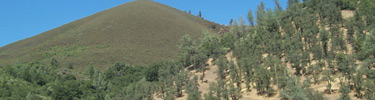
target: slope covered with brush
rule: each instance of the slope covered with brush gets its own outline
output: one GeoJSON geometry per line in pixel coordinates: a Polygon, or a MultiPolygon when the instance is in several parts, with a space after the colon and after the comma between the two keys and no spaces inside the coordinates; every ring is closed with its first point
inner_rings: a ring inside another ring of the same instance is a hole
{"type": "Polygon", "coordinates": [[[0,65],[19,63],[27,61],[49,61],[52,57],[65,64],[72,64],[75,66],[82,66],[86,67],[90,62],[98,66],[103,67],[114,64],[116,62],[124,62],[133,64],[144,65],[150,64],[159,61],[173,59],[177,58],[177,40],[185,34],[190,34],[196,41],[201,36],[203,31],[218,31],[222,26],[215,23],[204,20],[203,19],[165,5],[150,1],[133,1],[95,14],[48,31],[27,39],[16,42],[0,48],[0,65]]]}

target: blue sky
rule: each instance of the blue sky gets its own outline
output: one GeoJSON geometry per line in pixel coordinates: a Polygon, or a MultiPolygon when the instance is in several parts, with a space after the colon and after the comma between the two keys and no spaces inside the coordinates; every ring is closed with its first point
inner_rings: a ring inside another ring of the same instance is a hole
{"type": "MultiPolygon", "coordinates": [[[[93,14],[133,0],[0,0],[0,47],[4,46],[11,43],[30,37],[37,35],[41,33],[71,22],[85,17],[93,14]]],[[[265,2],[266,7],[273,9],[275,5],[273,0],[152,0],[184,11],[191,10],[192,14],[197,14],[200,10],[202,13],[202,15],[205,19],[216,22],[220,24],[228,24],[231,18],[238,18],[241,16],[246,17],[248,9],[252,9],[254,14],[258,4],[262,1],[265,2]]],[[[279,0],[282,5],[285,9],[287,5],[287,0],[279,0]]]]}

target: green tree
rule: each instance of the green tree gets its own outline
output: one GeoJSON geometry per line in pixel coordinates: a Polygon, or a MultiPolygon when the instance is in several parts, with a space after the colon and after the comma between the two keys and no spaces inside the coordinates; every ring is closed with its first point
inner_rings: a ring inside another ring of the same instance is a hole
{"type": "Polygon", "coordinates": [[[366,99],[371,100],[375,99],[375,85],[374,87],[375,81],[372,79],[367,79],[365,83],[364,82],[365,91],[364,95],[363,95],[366,99]]]}
{"type": "Polygon", "coordinates": [[[181,97],[182,95],[182,93],[183,87],[187,81],[186,79],[188,79],[188,73],[184,71],[183,71],[179,73],[178,73],[176,77],[175,78],[176,92],[177,92],[176,97],[181,97]]]}
{"type": "Polygon", "coordinates": [[[83,94],[81,89],[80,88],[80,83],[77,81],[76,81],[74,76],[72,75],[66,75],[63,79],[58,81],[55,85],[52,86],[53,91],[52,94],[52,99],[57,100],[70,100],[77,99],[81,98],[82,94],[83,94]]]}
{"type": "Polygon", "coordinates": [[[90,79],[93,79],[93,77],[95,73],[96,70],[93,66],[91,62],[88,66],[87,72],[89,75],[90,79]]]}
{"type": "Polygon", "coordinates": [[[325,100],[324,96],[323,98],[323,93],[318,92],[311,88],[311,81],[310,77],[307,77],[303,82],[302,86],[304,94],[306,95],[306,99],[307,98],[310,100],[325,100]]]}
{"type": "Polygon", "coordinates": [[[198,90],[198,86],[199,84],[197,83],[198,77],[196,76],[194,76],[193,79],[189,80],[189,81],[185,89],[186,89],[186,93],[188,94],[187,100],[201,100],[201,96],[199,91],[198,90]]]}
{"type": "Polygon", "coordinates": [[[258,92],[258,94],[264,94],[271,95],[273,91],[270,85],[271,85],[271,72],[262,66],[263,67],[259,67],[256,71],[255,78],[256,85],[255,89],[256,88],[258,92]]]}
{"type": "Polygon", "coordinates": [[[355,94],[358,98],[362,98],[362,93],[361,92],[363,89],[363,76],[362,78],[363,74],[361,71],[357,71],[357,72],[354,78],[353,79],[353,84],[354,82],[353,86],[355,89],[355,93],[357,94],[355,94]]]}
{"type": "Polygon", "coordinates": [[[312,46],[311,50],[313,54],[313,58],[316,60],[320,60],[323,59],[323,55],[324,56],[322,47],[319,45],[313,45],[313,48],[312,46]]]}
{"type": "Polygon", "coordinates": [[[280,97],[282,97],[284,99],[299,100],[308,100],[308,98],[307,98],[305,93],[303,92],[303,88],[301,87],[299,82],[293,77],[289,77],[288,79],[288,83],[286,87],[282,92],[281,90],[280,97]]]}
{"type": "Polygon", "coordinates": [[[233,49],[234,48],[234,44],[236,40],[235,37],[235,35],[231,33],[226,33],[222,35],[221,36],[220,42],[223,47],[233,49]]]}
{"type": "Polygon", "coordinates": [[[305,67],[308,67],[306,66],[310,65],[310,56],[309,52],[305,51],[302,53],[302,63],[301,61],[302,65],[301,63],[302,67],[301,65],[302,71],[302,72],[304,75],[307,71],[305,67]]]}
{"type": "Polygon", "coordinates": [[[199,10],[198,17],[201,18],[202,18],[201,10],[200,12],[199,10]]]}
{"type": "Polygon", "coordinates": [[[327,11],[327,21],[330,27],[333,25],[331,24],[341,24],[339,23],[343,24],[342,22],[343,20],[340,8],[336,7],[336,5],[332,3],[329,3],[325,5],[331,6],[328,8],[330,9],[326,9],[327,11]]]}
{"type": "Polygon", "coordinates": [[[153,99],[154,89],[154,87],[152,83],[151,82],[147,82],[144,78],[140,80],[134,84],[129,85],[126,89],[125,97],[124,98],[131,100],[149,100],[153,99]]]}
{"type": "Polygon", "coordinates": [[[254,26],[254,19],[252,10],[251,8],[248,12],[247,19],[248,17],[249,24],[250,26],[254,26]]]}
{"type": "Polygon", "coordinates": [[[231,83],[233,82],[229,83],[229,93],[231,100],[239,100],[241,97],[242,99],[241,88],[237,86],[237,87],[233,85],[235,84],[231,83]]]}
{"type": "Polygon", "coordinates": [[[329,94],[332,94],[333,90],[332,89],[332,82],[334,82],[334,79],[332,75],[330,74],[332,74],[330,70],[325,70],[324,69],[323,74],[322,80],[327,81],[326,92],[327,90],[329,94]]]}
{"type": "Polygon", "coordinates": [[[179,41],[179,45],[178,46],[181,52],[180,54],[181,54],[180,58],[182,61],[184,67],[185,65],[185,67],[190,65],[193,64],[191,58],[192,60],[192,58],[196,53],[197,55],[197,49],[195,45],[195,43],[191,38],[189,34],[184,35],[179,41]]]}
{"type": "Polygon", "coordinates": [[[167,89],[166,96],[162,99],[167,100],[175,100],[175,94],[176,92],[174,88],[173,87],[171,88],[168,90],[167,89]]]}
{"type": "Polygon", "coordinates": [[[256,15],[256,21],[258,26],[264,26],[265,25],[265,21],[264,23],[266,17],[264,16],[266,15],[265,6],[264,2],[261,2],[261,4],[257,6],[256,15]]]}
{"type": "Polygon", "coordinates": [[[354,18],[354,19],[356,23],[354,23],[355,27],[357,33],[356,34],[357,39],[364,39],[365,34],[364,33],[365,27],[365,23],[362,16],[363,16],[359,11],[355,11],[354,18]]]}
{"type": "Polygon", "coordinates": [[[324,62],[318,62],[315,64],[310,66],[308,70],[309,70],[308,73],[312,75],[314,83],[315,84],[317,84],[318,83],[320,78],[320,74],[322,71],[322,67],[324,66],[324,62]]]}
{"type": "Polygon", "coordinates": [[[342,5],[338,5],[340,6],[342,10],[348,9],[349,10],[355,10],[357,5],[357,0],[342,0],[341,3],[342,1],[342,5]]]}
{"type": "Polygon", "coordinates": [[[358,10],[360,12],[363,16],[366,23],[367,29],[369,30],[374,28],[375,26],[374,21],[375,23],[375,13],[374,13],[370,11],[374,11],[375,9],[375,1],[371,0],[361,0],[358,6],[359,7],[357,8],[361,10],[358,10]]]}
{"type": "Polygon", "coordinates": [[[322,42],[323,52],[326,58],[328,55],[328,44],[329,36],[328,32],[324,29],[320,32],[320,39],[322,42]]]}
{"type": "Polygon", "coordinates": [[[230,61],[229,64],[229,71],[230,69],[229,73],[232,80],[236,85],[238,88],[240,86],[241,82],[241,74],[240,70],[236,67],[233,61],[230,61]]]}
{"type": "Polygon", "coordinates": [[[279,1],[278,0],[274,0],[275,4],[276,4],[275,11],[279,12],[283,11],[283,9],[279,1]]]}
{"type": "Polygon", "coordinates": [[[362,50],[363,56],[368,57],[374,58],[375,56],[375,43],[374,45],[375,41],[375,33],[374,31],[370,34],[366,35],[366,37],[364,41],[363,40],[362,50]]]}
{"type": "Polygon", "coordinates": [[[296,4],[297,4],[301,1],[297,0],[288,0],[287,4],[288,2],[288,7],[293,5],[296,4]]]}
{"type": "Polygon", "coordinates": [[[59,66],[59,65],[58,61],[54,58],[52,58],[50,63],[53,68],[58,68],[59,66]]]}
{"type": "Polygon", "coordinates": [[[151,64],[153,65],[149,66],[147,71],[146,72],[146,81],[151,81],[149,82],[158,81],[158,75],[159,67],[163,65],[159,64],[151,64]]]}
{"type": "Polygon", "coordinates": [[[215,60],[219,55],[223,55],[225,52],[222,46],[218,37],[218,36],[215,35],[207,32],[204,32],[203,37],[201,41],[200,48],[208,57],[213,57],[215,60]]]}
{"type": "Polygon", "coordinates": [[[251,84],[253,79],[254,73],[253,69],[254,65],[253,63],[255,62],[250,59],[252,58],[245,57],[247,58],[242,58],[237,60],[238,62],[238,66],[240,67],[240,71],[242,71],[243,76],[244,74],[246,89],[249,93],[251,89],[251,84]]]}
{"type": "Polygon", "coordinates": [[[205,93],[204,96],[205,100],[220,100],[220,97],[214,95],[217,94],[217,89],[219,88],[217,84],[213,82],[212,81],[209,85],[209,91],[206,95],[205,93]]]}
{"type": "Polygon", "coordinates": [[[348,43],[353,43],[354,41],[355,25],[354,27],[355,19],[352,17],[348,19],[348,22],[347,20],[345,27],[346,25],[347,31],[347,36],[346,40],[350,42],[348,43]]]}
{"type": "Polygon", "coordinates": [[[220,79],[225,79],[226,73],[227,68],[228,70],[228,62],[225,57],[226,56],[220,56],[217,61],[216,63],[218,66],[218,72],[217,73],[220,79]]]}
{"type": "Polygon", "coordinates": [[[295,68],[296,72],[296,75],[302,75],[301,72],[303,70],[303,66],[301,66],[301,62],[300,60],[302,59],[301,55],[302,51],[301,50],[297,50],[295,51],[289,55],[288,56],[288,60],[292,63],[292,67],[295,68]]]}
{"type": "Polygon", "coordinates": [[[339,90],[341,94],[339,99],[337,100],[351,100],[349,94],[351,91],[349,86],[344,83],[342,83],[340,87],[340,90],[339,90]]]}

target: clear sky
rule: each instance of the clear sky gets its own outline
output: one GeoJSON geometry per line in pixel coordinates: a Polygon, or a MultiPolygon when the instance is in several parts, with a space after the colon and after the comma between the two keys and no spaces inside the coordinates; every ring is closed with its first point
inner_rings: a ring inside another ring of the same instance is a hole
{"type": "MultiPolygon", "coordinates": [[[[133,0],[0,0],[0,47],[4,46],[11,43],[30,37],[37,35],[41,33],[71,22],[85,17],[93,14],[133,0]]],[[[160,3],[165,4],[183,11],[187,11],[191,10],[192,14],[196,14],[200,11],[202,12],[202,16],[206,19],[212,21],[222,24],[227,25],[232,18],[236,19],[241,16],[246,17],[248,9],[252,9],[254,14],[258,4],[262,1],[265,2],[266,7],[273,9],[275,5],[273,0],[152,0],[160,3]]],[[[286,8],[287,4],[287,0],[279,0],[284,9],[286,8]]]]}

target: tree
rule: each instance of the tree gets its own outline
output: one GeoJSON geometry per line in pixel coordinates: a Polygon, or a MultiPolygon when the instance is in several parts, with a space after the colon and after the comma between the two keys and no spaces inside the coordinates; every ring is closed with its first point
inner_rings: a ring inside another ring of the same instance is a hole
{"type": "Polygon", "coordinates": [[[354,18],[354,19],[356,23],[354,23],[355,27],[357,33],[356,34],[357,39],[361,39],[360,40],[364,39],[365,33],[364,34],[365,27],[365,23],[362,16],[363,16],[359,11],[355,11],[354,18]]]}
{"type": "Polygon", "coordinates": [[[228,70],[228,62],[225,57],[226,56],[220,56],[217,61],[216,63],[218,66],[218,72],[217,72],[219,79],[223,79],[221,80],[225,79],[226,73],[227,68],[228,70]]]}
{"type": "Polygon", "coordinates": [[[295,68],[296,72],[295,74],[298,75],[302,75],[301,72],[303,70],[303,66],[300,65],[301,62],[300,61],[302,57],[301,56],[302,51],[300,50],[293,51],[295,52],[291,51],[292,52],[294,52],[289,55],[288,56],[288,60],[292,63],[292,67],[295,68]]]}
{"type": "Polygon", "coordinates": [[[325,57],[329,56],[328,55],[328,44],[329,36],[328,32],[324,29],[320,32],[320,39],[322,42],[323,52],[325,57]]]}
{"type": "Polygon", "coordinates": [[[330,6],[329,9],[325,9],[327,10],[327,21],[330,27],[333,25],[331,24],[339,24],[339,23],[343,24],[342,21],[342,19],[343,21],[341,12],[340,8],[336,7],[335,4],[331,3],[329,3],[325,5],[330,6]]]}
{"type": "Polygon", "coordinates": [[[160,64],[154,64],[150,66],[149,66],[148,70],[146,72],[146,81],[153,82],[154,81],[158,81],[158,75],[159,67],[163,65],[160,64]]]}
{"type": "Polygon", "coordinates": [[[239,69],[237,69],[233,61],[230,61],[229,64],[230,76],[233,82],[235,82],[237,87],[239,87],[241,83],[241,73],[239,69]]]}
{"type": "Polygon", "coordinates": [[[162,99],[167,100],[175,100],[175,94],[176,92],[174,88],[173,87],[171,88],[168,90],[167,89],[166,96],[162,99]]]}
{"type": "Polygon", "coordinates": [[[334,79],[331,74],[332,74],[330,70],[325,70],[324,69],[323,74],[322,80],[327,81],[326,91],[330,94],[332,94],[333,90],[332,89],[332,82],[334,82],[334,79]]]}
{"type": "Polygon", "coordinates": [[[274,73],[274,78],[279,89],[285,89],[286,85],[287,87],[288,81],[289,70],[286,65],[287,64],[281,64],[281,63],[280,59],[278,63],[275,63],[276,68],[274,69],[276,69],[274,73]]]}
{"type": "Polygon", "coordinates": [[[223,87],[222,94],[221,94],[224,99],[225,100],[230,100],[230,97],[228,87],[227,85],[223,85],[223,87]]]}
{"type": "Polygon", "coordinates": [[[265,9],[265,5],[263,1],[262,1],[260,5],[257,6],[256,15],[256,21],[258,26],[264,26],[265,25],[265,21],[264,23],[265,19],[265,15],[266,13],[265,9]]]}
{"type": "MultiPolygon", "coordinates": [[[[185,80],[188,79],[188,75],[187,72],[183,71],[179,73],[178,73],[174,79],[175,81],[176,89],[176,93],[177,91],[176,97],[181,97],[182,95],[183,86],[184,86],[187,81],[185,80]]],[[[190,83],[189,84],[190,86],[190,83]]]]}
{"type": "Polygon", "coordinates": [[[220,42],[223,47],[227,48],[234,49],[234,44],[236,40],[235,37],[235,35],[231,33],[226,33],[222,35],[221,34],[220,42]]]}
{"type": "Polygon", "coordinates": [[[242,96],[241,92],[241,88],[239,86],[235,87],[233,83],[231,81],[229,84],[229,93],[231,100],[239,100],[242,96]]]}
{"type": "Polygon", "coordinates": [[[80,99],[83,93],[84,92],[80,89],[80,85],[81,83],[77,81],[75,81],[75,77],[72,75],[67,75],[61,80],[60,80],[54,85],[52,87],[53,92],[52,93],[52,99],[57,100],[72,100],[76,98],[80,99]]]}
{"type": "Polygon", "coordinates": [[[193,79],[189,80],[189,81],[185,89],[186,89],[186,93],[188,94],[187,100],[201,100],[201,96],[199,91],[198,90],[198,86],[199,84],[197,82],[198,79],[197,76],[194,76],[193,79]]]}
{"type": "Polygon", "coordinates": [[[322,47],[319,45],[313,45],[313,48],[312,46],[311,50],[313,54],[313,56],[315,60],[319,60],[323,59],[324,54],[323,54],[322,50],[323,51],[322,47]]]}
{"type": "Polygon", "coordinates": [[[198,17],[201,18],[202,18],[201,10],[200,12],[199,10],[198,17]]]}
{"type": "Polygon", "coordinates": [[[284,10],[283,9],[279,1],[278,0],[274,0],[274,1],[276,5],[275,10],[276,12],[280,12],[284,10]]]}
{"type": "Polygon", "coordinates": [[[93,77],[95,73],[96,70],[95,69],[92,64],[91,62],[88,66],[87,72],[89,75],[90,79],[93,79],[93,77]]]}
{"type": "Polygon", "coordinates": [[[340,6],[342,10],[348,9],[349,10],[355,10],[357,5],[357,0],[342,0],[341,3],[342,1],[341,5],[338,6],[340,6]]]}
{"type": "Polygon", "coordinates": [[[315,84],[317,84],[319,82],[320,74],[322,70],[322,68],[324,64],[323,62],[318,62],[315,64],[310,66],[308,70],[309,70],[308,73],[312,75],[314,83],[315,84]]]}
{"type": "Polygon", "coordinates": [[[291,5],[292,6],[299,3],[301,1],[299,0],[288,0],[287,4],[288,2],[288,9],[291,5]]]}
{"type": "Polygon", "coordinates": [[[369,57],[374,58],[375,56],[375,43],[374,45],[375,41],[375,33],[374,31],[370,34],[366,35],[366,37],[364,41],[363,40],[362,51],[363,54],[361,54],[365,57],[369,57]]]}
{"type": "Polygon", "coordinates": [[[215,97],[215,94],[219,93],[217,91],[218,87],[219,88],[217,84],[218,83],[212,82],[209,84],[209,91],[206,95],[205,93],[204,96],[205,100],[221,100],[219,99],[221,98],[216,95],[215,97]]]}
{"type": "Polygon", "coordinates": [[[337,37],[332,37],[332,49],[331,47],[332,51],[341,50],[346,51],[347,49],[346,44],[342,37],[341,36],[337,37]]]}
{"type": "Polygon", "coordinates": [[[350,80],[352,79],[354,72],[355,74],[356,65],[357,67],[356,63],[355,65],[356,59],[354,55],[345,55],[341,53],[340,52],[337,56],[339,57],[337,57],[338,65],[338,69],[342,72],[344,76],[348,81],[347,85],[348,84],[352,84],[349,82],[351,82],[350,80]]]}
{"type": "Polygon", "coordinates": [[[310,63],[310,56],[309,52],[305,51],[302,53],[302,65],[301,63],[302,67],[301,65],[302,69],[302,73],[305,74],[306,74],[307,71],[305,67],[309,65],[310,63]]]}
{"type": "Polygon", "coordinates": [[[362,78],[363,74],[361,71],[357,71],[357,72],[354,78],[353,79],[353,83],[354,83],[353,87],[354,87],[356,92],[355,93],[357,94],[355,94],[358,98],[362,98],[362,93],[361,92],[363,89],[363,76],[362,78]]]}
{"type": "Polygon", "coordinates": [[[59,66],[59,65],[58,61],[54,58],[52,58],[50,63],[53,68],[58,68],[59,66]]]}
{"type": "Polygon", "coordinates": [[[197,69],[198,71],[202,71],[204,72],[205,70],[206,62],[208,58],[209,57],[205,55],[202,51],[198,51],[198,53],[192,56],[191,61],[193,65],[192,67],[193,69],[197,69]]]}
{"type": "Polygon", "coordinates": [[[252,10],[251,8],[248,12],[247,19],[248,17],[249,24],[250,26],[254,26],[254,19],[252,10]]]}
{"type": "Polygon", "coordinates": [[[270,85],[271,85],[271,72],[265,68],[264,67],[266,66],[261,66],[263,67],[259,67],[256,71],[255,77],[256,81],[255,81],[256,83],[256,88],[255,86],[256,90],[257,88],[258,94],[267,94],[268,96],[272,94],[273,91],[270,85]]]}
{"type": "Polygon", "coordinates": [[[374,21],[375,23],[375,13],[374,13],[370,11],[374,11],[375,9],[375,1],[371,0],[361,0],[358,6],[359,7],[357,8],[361,10],[358,10],[363,16],[366,22],[367,30],[370,30],[374,28],[375,26],[374,21]],[[372,13],[369,13],[370,12],[372,13]]]}
{"type": "Polygon", "coordinates": [[[197,48],[195,47],[195,43],[191,38],[189,34],[187,34],[183,36],[179,41],[179,43],[178,48],[179,48],[181,52],[180,55],[181,53],[180,59],[183,61],[181,61],[185,67],[190,65],[193,64],[191,58],[192,60],[192,58],[196,53],[197,55],[197,48]]]}
{"type": "Polygon", "coordinates": [[[293,77],[288,77],[288,83],[286,87],[282,92],[281,90],[280,97],[284,98],[282,99],[298,100],[308,100],[308,98],[307,98],[305,93],[303,92],[303,88],[301,87],[299,82],[293,77]]]}
{"type": "Polygon", "coordinates": [[[124,98],[131,100],[149,100],[153,99],[154,89],[153,84],[151,82],[147,82],[144,78],[140,80],[134,84],[129,85],[126,89],[125,97],[124,98]]]}
{"type": "Polygon", "coordinates": [[[349,94],[351,91],[348,85],[344,83],[342,83],[340,87],[340,90],[339,90],[341,94],[339,99],[337,100],[351,100],[349,94]]]}
{"type": "Polygon", "coordinates": [[[311,78],[309,77],[307,77],[303,82],[301,87],[303,88],[303,91],[306,96],[306,98],[308,98],[310,100],[325,100],[325,98],[324,98],[322,93],[319,92],[314,90],[314,89],[311,88],[311,83],[310,85],[311,81],[311,78]]]}
{"type": "Polygon", "coordinates": [[[367,79],[365,83],[364,82],[365,91],[364,95],[363,95],[366,99],[371,100],[375,99],[375,85],[374,87],[375,81],[372,79],[367,79]]]}
{"type": "Polygon", "coordinates": [[[109,81],[105,80],[105,78],[102,73],[98,70],[94,70],[96,71],[93,77],[92,86],[95,87],[95,93],[96,91],[95,98],[97,100],[102,100],[106,98],[105,95],[106,97],[106,92],[104,92],[108,89],[108,85],[109,81]]]}
{"type": "Polygon", "coordinates": [[[251,84],[253,79],[254,73],[253,69],[254,65],[253,63],[255,62],[250,59],[252,58],[245,57],[237,60],[238,61],[238,65],[240,68],[240,72],[241,70],[243,74],[245,79],[245,80],[246,89],[249,93],[251,89],[251,84]]]}
{"type": "Polygon", "coordinates": [[[220,55],[224,54],[225,52],[222,46],[218,37],[218,36],[215,35],[207,32],[204,32],[203,37],[201,41],[200,48],[205,54],[206,55],[209,57],[213,57],[215,59],[220,55]]]}
{"type": "Polygon", "coordinates": [[[354,25],[355,21],[353,20],[356,20],[352,17],[350,18],[349,18],[345,26],[346,26],[347,30],[347,36],[346,40],[350,42],[348,43],[353,43],[354,41],[355,26],[354,25]]]}

